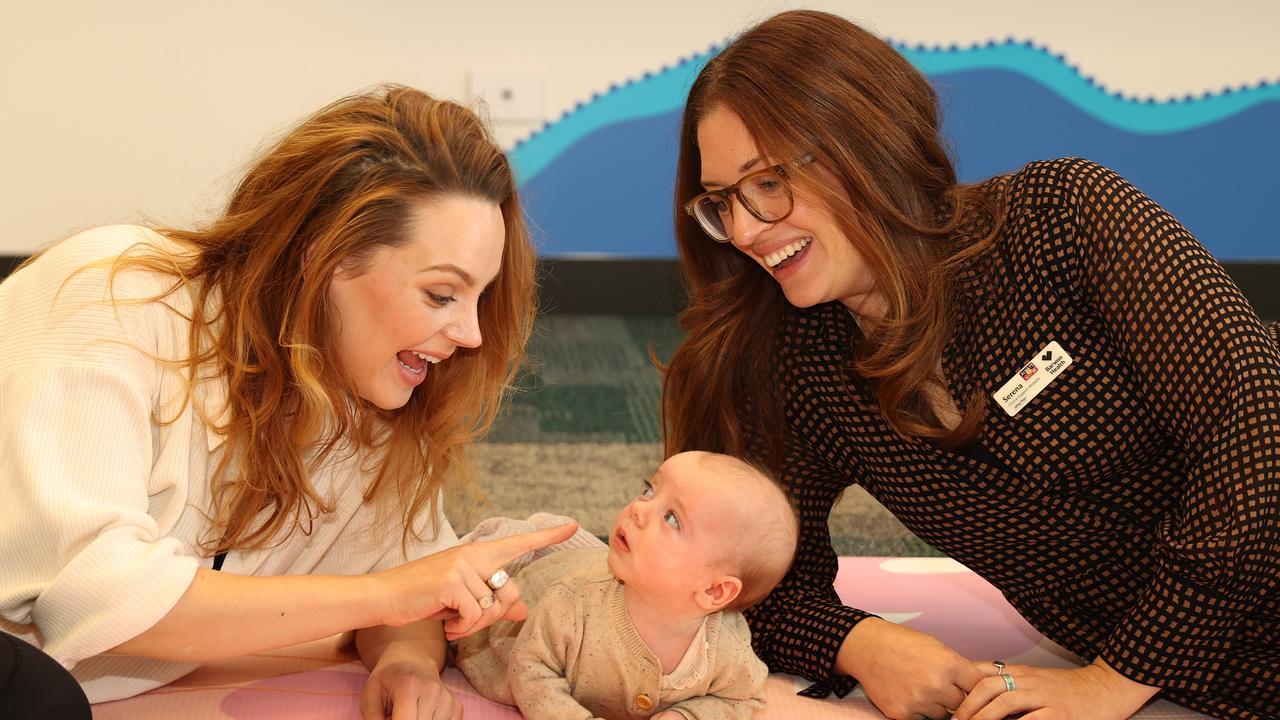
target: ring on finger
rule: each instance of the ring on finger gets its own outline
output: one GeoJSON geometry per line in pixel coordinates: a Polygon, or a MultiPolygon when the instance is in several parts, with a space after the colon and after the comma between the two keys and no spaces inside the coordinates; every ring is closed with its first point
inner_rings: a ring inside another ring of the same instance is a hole
{"type": "Polygon", "coordinates": [[[1004,681],[1006,692],[1015,690],[1017,686],[1011,674],[1007,673],[1002,673],[998,676],[1004,681]]]}
{"type": "Polygon", "coordinates": [[[496,601],[496,598],[494,594],[490,593],[478,599],[478,605],[482,610],[486,610],[494,605],[496,601]]]}
{"type": "Polygon", "coordinates": [[[486,581],[486,584],[493,590],[498,590],[504,586],[509,579],[509,575],[505,570],[499,569],[492,574],[486,581]]]}
{"type": "Polygon", "coordinates": [[[1003,674],[1006,666],[1006,663],[1000,660],[995,660],[991,662],[996,667],[996,675],[1003,674]]]}

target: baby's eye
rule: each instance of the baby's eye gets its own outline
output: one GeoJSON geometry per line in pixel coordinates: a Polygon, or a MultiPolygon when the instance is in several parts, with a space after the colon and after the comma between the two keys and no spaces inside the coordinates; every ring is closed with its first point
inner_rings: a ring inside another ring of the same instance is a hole
{"type": "Polygon", "coordinates": [[[664,514],[663,519],[668,525],[677,530],[681,529],[681,525],[679,519],[674,511],[669,510],[664,514]]]}
{"type": "Polygon", "coordinates": [[[653,486],[647,481],[644,483],[644,487],[641,492],[641,496],[647,498],[652,498],[654,494],[653,486]]]}

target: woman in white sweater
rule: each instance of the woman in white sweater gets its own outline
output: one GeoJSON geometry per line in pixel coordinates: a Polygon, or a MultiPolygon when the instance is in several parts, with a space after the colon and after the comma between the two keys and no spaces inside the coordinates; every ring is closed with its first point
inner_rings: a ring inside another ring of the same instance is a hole
{"type": "Polygon", "coordinates": [[[517,587],[491,575],[511,557],[570,536],[571,527],[460,548],[440,508],[442,488],[449,482],[471,483],[466,450],[490,426],[522,356],[534,309],[534,260],[507,160],[469,110],[407,88],[390,86],[338,101],[300,124],[251,168],[222,216],[201,230],[106,227],[86,231],[45,250],[0,285],[0,660],[0,716],[88,716],[85,703],[126,697],[172,681],[204,661],[280,647],[350,630],[371,674],[363,699],[365,717],[381,717],[393,706],[406,717],[460,717],[460,707],[438,679],[446,643],[503,617],[523,617],[517,587]]]}

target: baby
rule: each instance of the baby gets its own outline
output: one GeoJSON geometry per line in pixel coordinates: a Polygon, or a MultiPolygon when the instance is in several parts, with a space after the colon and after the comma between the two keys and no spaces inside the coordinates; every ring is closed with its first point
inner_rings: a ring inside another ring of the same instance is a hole
{"type": "MultiPolygon", "coordinates": [[[[799,532],[795,513],[784,492],[773,480],[743,461],[721,454],[688,451],[665,460],[637,498],[617,513],[607,545],[554,551],[519,570],[517,577],[530,614],[524,622],[500,621],[458,642],[456,664],[481,694],[492,700],[517,706],[528,720],[618,719],[651,716],[660,720],[749,718],[764,705],[765,666],[752,652],[748,627],[740,611],[762,600],[779,583],[791,565],[799,532]]],[[[552,516],[541,516],[553,525],[562,523],[552,516]]]]}

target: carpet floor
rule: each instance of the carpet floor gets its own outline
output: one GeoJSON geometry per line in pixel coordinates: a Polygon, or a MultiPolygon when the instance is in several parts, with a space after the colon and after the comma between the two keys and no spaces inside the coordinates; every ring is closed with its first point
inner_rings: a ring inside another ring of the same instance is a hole
{"type": "MultiPolygon", "coordinates": [[[[486,441],[476,449],[477,479],[488,500],[478,508],[457,499],[449,505],[449,516],[460,533],[489,516],[523,517],[538,511],[569,515],[594,535],[606,536],[615,513],[641,490],[643,482],[661,462],[659,407],[661,379],[649,356],[667,359],[682,336],[673,316],[545,315],[540,319],[530,346],[530,364],[521,382],[522,389],[486,441]]],[[[830,524],[834,547],[840,555],[931,556],[939,554],[912,534],[859,487],[850,487],[832,514],[830,524]]]]}

